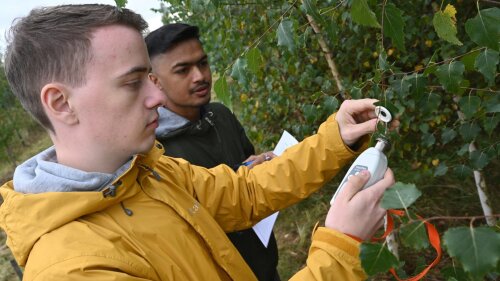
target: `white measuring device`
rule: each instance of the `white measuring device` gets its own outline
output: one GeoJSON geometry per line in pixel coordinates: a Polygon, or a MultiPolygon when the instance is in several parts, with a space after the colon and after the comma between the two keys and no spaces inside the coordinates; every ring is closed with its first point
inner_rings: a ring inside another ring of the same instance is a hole
{"type": "MultiPolygon", "coordinates": [[[[387,158],[384,152],[391,146],[386,138],[379,137],[375,146],[369,148],[359,155],[351,166],[341,182],[341,183],[330,202],[333,205],[335,198],[343,188],[350,177],[359,173],[364,170],[368,170],[371,176],[368,182],[363,187],[363,189],[372,185],[382,179],[387,169],[387,158]]],[[[386,123],[386,129],[388,124],[392,119],[392,115],[385,107],[377,106],[374,111],[380,120],[386,123]]]]}

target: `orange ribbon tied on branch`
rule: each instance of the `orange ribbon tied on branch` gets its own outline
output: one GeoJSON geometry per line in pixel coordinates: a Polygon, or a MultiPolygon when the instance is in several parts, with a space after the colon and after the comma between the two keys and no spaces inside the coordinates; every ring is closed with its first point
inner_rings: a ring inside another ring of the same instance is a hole
{"type": "MultiPolygon", "coordinates": [[[[431,268],[438,264],[442,256],[442,252],[440,238],[439,234],[434,225],[428,222],[421,217],[417,215],[418,219],[424,223],[426,227],[428,238],[430,243],[435,250],[437,254],[435,259],[423,270],[418,274],[410,278],[404,279],[399,278],[394,268],[392,268],[389,270],[398,281],[416,281],[422,279],[428,272],[431,268]]],[[[405,211],[400,210],[391,209],[387,211],[387,226],[385,232],[380,237],[376,237],[372,238],[372,241],[377,241],[385,239],[394,229],[394,221],[392,215],[401,217],[405,215],[405,211]]]]}

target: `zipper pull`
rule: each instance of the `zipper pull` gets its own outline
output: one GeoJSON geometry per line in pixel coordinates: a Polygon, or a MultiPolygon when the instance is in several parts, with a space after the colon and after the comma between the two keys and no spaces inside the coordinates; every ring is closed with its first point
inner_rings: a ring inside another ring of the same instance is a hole
{"type": "Polygon", "coordinates": [[[160,174],[150,167],[146,165],[142,164],[140,166],[146,170],[152,173],[152,174],[155,178],[156,180],[161,181],[162,179],[160,175],[160,174]]]}

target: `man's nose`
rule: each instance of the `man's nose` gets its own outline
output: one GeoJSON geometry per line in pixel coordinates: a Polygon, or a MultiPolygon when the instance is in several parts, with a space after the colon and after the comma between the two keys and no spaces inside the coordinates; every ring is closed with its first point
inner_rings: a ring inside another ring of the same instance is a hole
{"type": "Polygon", "coordinates": [[[150,79],[147,79],[147,87],[145,87],[145,90],[148,91],[147,96],[148,94],[148,98],[146,102],[146,107],[151,108],[161,106],[166,104],[166,96],[163,92],[163,91],[158,88],[150,79]]]}
{"type": "Polygon", "coordinates": [[[193,78],[194,82],[199,82],[197,81],[205,80],[204,73],[202,69],[198,66],[194,66],[196,67],[193,67],[193,78]]]}

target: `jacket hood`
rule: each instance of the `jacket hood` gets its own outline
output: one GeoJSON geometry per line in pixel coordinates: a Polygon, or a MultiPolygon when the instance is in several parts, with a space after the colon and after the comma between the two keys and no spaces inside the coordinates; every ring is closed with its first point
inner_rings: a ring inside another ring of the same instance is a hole
{"type": "Polygon", "coordinates": [[[57,163],[57,159],[55,147],[51,147],[36,155],[17,167],[13,177],[14,188],[17,192],[26,193],[61,192],[74,191],[97,191],[104,187],[130,166],[130,162],[121,167],[115,174],[110,174],[95,172],[87,172],[76,169],[57,163]]]}
{"type": "Polygon", "coordinates": [[[201,117],[197,122],[192,122],[176,113],[171,111],[167,108],[163,107],[158,107],[159,119],[159,125],[155,132],[157,139],[167,139],[181,135],[187,134],[190,135],[202,135],[206,133],[214,124],[214,113],[211,109],[212,104],[208,104],[200,108],[201,113],[201,117]]]}
{"type": "Polygon", "coordinates": [[[152,154],[136,156],[119,169],[113,174],[89,173],[62,165],[55,162],[55,149],[51,147],[25,162],[16,169],[13,181],[8,182],[0,188],[0,194],[4,201],[0,208],[0,227],[7,233],[7,244],[20,265],[24,266],[34,244],[45,234],[83,216],[100,211],[129,197],[138,192],[137,190],[129,190],[108,196],[108,192],[111,187],[115,189],[119,182],[128,180],[134,182],[139,170],[135,163],[139,161],[147,165],[154,166],[154,159],[158,159],[163,153],[163,149],[153,148],[159,151],[152,154]]]}
{"type": "Polygon", "coordinates": [[[155,133],[157,137],[164,137],[171,132],[181,128],[192,122],[187,119],[175,113],[164,107],[159,107],[158,109],[159,117],[158,121],[159,125],[157,129],[156,127],[155,133]]]}

